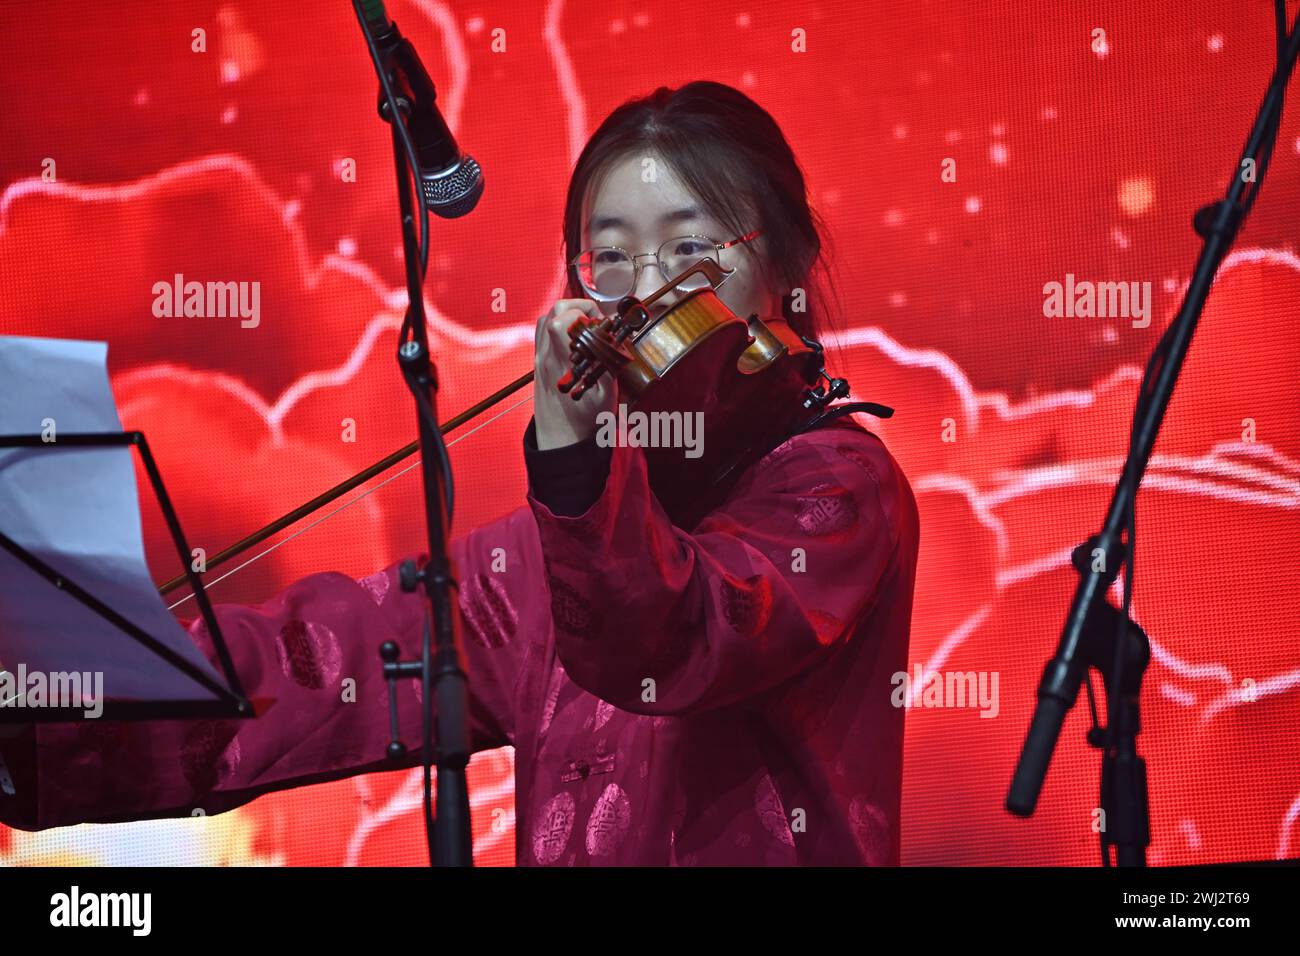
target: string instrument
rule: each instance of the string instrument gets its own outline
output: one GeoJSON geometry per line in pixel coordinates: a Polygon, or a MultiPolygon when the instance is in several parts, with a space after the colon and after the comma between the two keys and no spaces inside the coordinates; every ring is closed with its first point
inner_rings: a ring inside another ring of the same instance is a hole
{"type": "MultiPolygon", "coordinates": [[[[620,401],[630,399],[631,415],[641,415],[642,434],[619,435],[620,440],[640,437],[654,494],[679,526],[690,528],[749,466],[793,434],[823,421],[829,401],[848,394],[848,382],[826,376],[822,346],[798,335],[784,319],[736,316],[720,299],[715,290],[735,270],[725,270],[712,258],[703,258],[642,301],[631,295],[619,301],[614,315],[598,320],[585,315],[569,326],[571,368],[556,385],[577,401],[608,372],[619,382],[620,401]],[[699,273],[709,284],[687,292],[660,316],[651,319],[650,307],[671,289],[678,288],[699,273]],[[688,436],[698,447],[684,447],[688,436]]],[[[859,410],[889,418],[893,410],[869,402],[834,408],[836,415],[859,410]]]]}
{"type": "MultiPolygon", "coordinates": [[[[742,320],[723,304],[714,290],[735,271],[723,269],[713,259],[703,258],[642,301],[630,295],[619,302],[615,315],[599,320],[584,316],[570,326],[571,368],[555,386],[578,400],[606,374],[614,375],[633,412],[644,414],[661,436],[665,427],[685,439],[686,415],[702,426],[699,457],[689,457],[681,444],[643,448],[656,497],[679,527],[691,528],[750,465],[791,436],[842,415],[860,411],[888,419],[894,410],[868,401],[831,405],[832,400],[849,395],[848,381],[826,375],[822,345],[796,334],[785,320],[754,315],[742,320]],[[688,292],[655,319],[649,308],[667,292],[697,274],[704,275],[709,285],[688,292]]],[[[207,559],[208,571],[265,540],[419,451],[419,441],[414,441],[207,559]]],[[[446,435],[533,381],[530,371],[439,426],[446,435]]],[[[188,582],[182,573],[158,587],[165,595],[188,582]]]]}

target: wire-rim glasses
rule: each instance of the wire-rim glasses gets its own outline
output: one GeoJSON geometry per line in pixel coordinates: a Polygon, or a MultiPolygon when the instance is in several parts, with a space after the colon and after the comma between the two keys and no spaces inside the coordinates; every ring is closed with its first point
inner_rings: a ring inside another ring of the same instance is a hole
{"type": "MultiPolygon", "coordinates": [[[[727,242],[720,243],[709,237],[697,233],[669,238],[654,252],[635,255],[618,246],[601,246],[583,250],[569,262],[584,290],[591,298],[602,301],[616,301],[632,293],[636,286],[644,257],[653,258],[667,282],[704,258],[711,258],[721,267],[719,255],[722,250],[747,242],[761,235],[762,230],[754,230],[727,242]]],[[[697,273],[675,287],[683,293],[709,287],[709,281],[704,275],[697,273]]]]}

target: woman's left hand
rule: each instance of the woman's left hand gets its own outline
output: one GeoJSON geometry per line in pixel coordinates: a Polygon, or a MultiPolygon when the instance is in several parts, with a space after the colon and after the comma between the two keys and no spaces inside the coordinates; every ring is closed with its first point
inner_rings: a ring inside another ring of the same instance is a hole
{"type": "Polygon", "coordinates": [[[594,435],[597,429],[596,417],[600,412],[615,409],[617,384],[608,374],[577,401],[558,389],[555,384],[571,369],[569,327],[582,316],[598,319],[605,318],[596,303],[588,299],[561,299],[538,321],[535,342],[534,414],[538,450],[542,451],[583,441],[594,435]]]}

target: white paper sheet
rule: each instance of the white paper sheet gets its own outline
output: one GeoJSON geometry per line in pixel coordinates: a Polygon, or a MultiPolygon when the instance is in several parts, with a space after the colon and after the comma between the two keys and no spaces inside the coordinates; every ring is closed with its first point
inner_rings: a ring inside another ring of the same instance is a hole
{"type": "MultiPolygon", "coordinates": [[[[0,448],[0,530],[225,687],[226,682],[199,652],[161,599],[146,565],[133,459],[139,453],[127,446],[108,448],[58,448],[58,434],[122,431],[106,369],[107,343],[0,336],[0,435],[42,434],[53,420],[55,442],[33,449],[0,448]]],[[[15,674],[20,663],[30,672],[103,672],[102,694],[112,700],[213,700],[211,692],[0,548],[0,666],[15,674]]]]}

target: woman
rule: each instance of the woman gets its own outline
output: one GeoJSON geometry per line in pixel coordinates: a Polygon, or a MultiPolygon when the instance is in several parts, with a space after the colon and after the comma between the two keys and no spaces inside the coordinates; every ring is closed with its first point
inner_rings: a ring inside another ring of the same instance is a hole
{"type": "MultiPolygon", "coordinates": [[[[550,387],[567,369],[567,326],[581,313],[598,316],[630,288],[643,297],[677,273],[681,256],[712,254],[733,273],[718,293],[736,314],[785,315],[798,332],[812,336],[815,311],[801,309],[821,247],[798,165],[772,117],[736,89],[703,81],[626,103],[598,128],[576,164],[564,214],[571,291],[537,325],[535,412],[523,445],[530,486],[527,505],[455,542],[475,752],[513,744],[516,764],[517,860],[520,865],[898,864],[903,711],[891,705],[892,675],[905,670],[918,537],[917,511],[908,482],[880,440],[845,419],[791,438],[750,468],[703,519],[680,528],[658,503],[641,449],[596,443],[596,414],[618,398],[608,383],[576,402],[550,387]]],[[[419,647],[423,602],[398,587],[397,564],[359,582],[337,573],[312,574],[259,608],[220,606],[218,614],[249,696],[279,698],[267,717],[253,721],[40,727],[36,752],[40,783],[32,783],[32,759],[16,754],[19,796],[0,799],[0,818],[24,828],[227,810],[264,792],[386,767],[387,709],[375,648],[391,638],[411,657],[419,647]]],[[[402,727],[419,727],[417,695],[401,688],[402,727]]],[[[201,621],[190,632],[211,652],[201,621]]]]}

